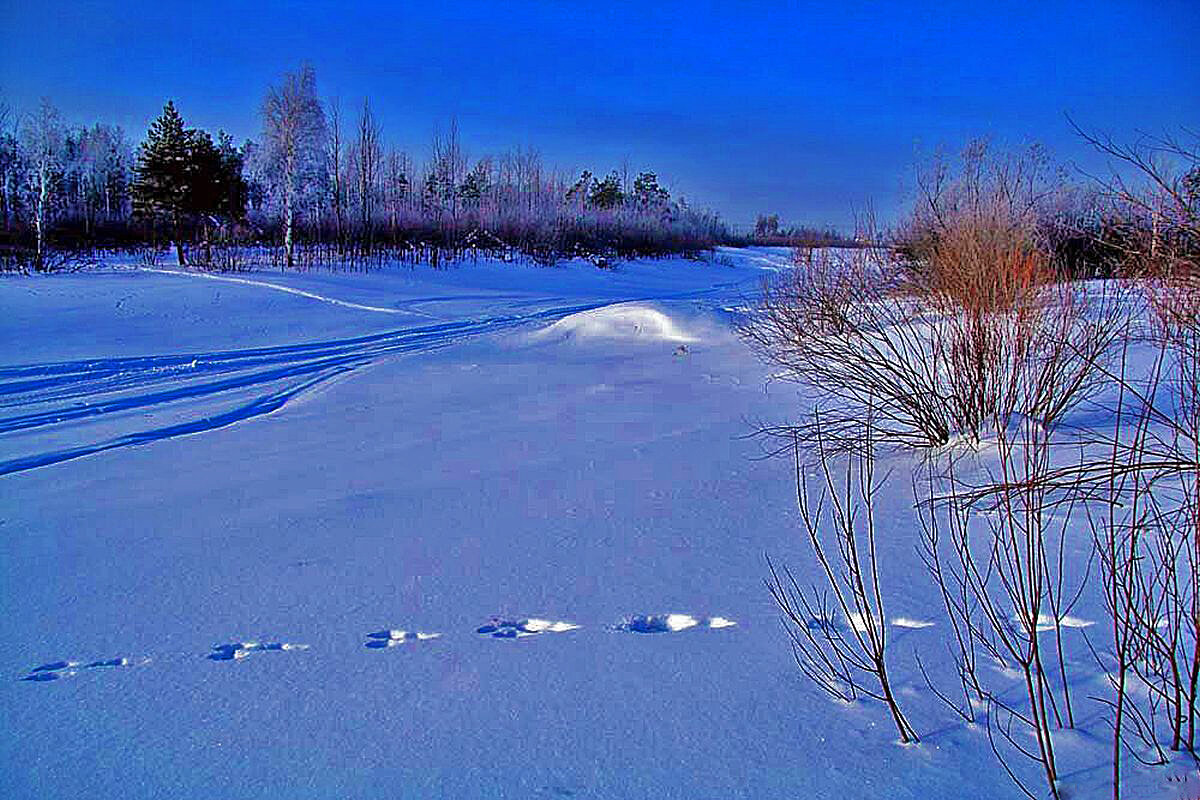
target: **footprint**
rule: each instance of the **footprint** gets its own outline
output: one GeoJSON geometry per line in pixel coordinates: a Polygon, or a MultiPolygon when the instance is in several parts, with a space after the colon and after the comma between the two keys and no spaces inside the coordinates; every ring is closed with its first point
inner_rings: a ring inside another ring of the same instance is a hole
{"type": "MultiPolygon", "coordinates": [[[[814,617],[807,620],[805,624],[809,630],[835,632],[844,630],[843,625],[835,619],[814,617]]],[[[930,621],[901,616],[891,618],[889,624],[895,627],[910,629],[922,629],[933,627],[935,623],[930,621]]],[[[868,629],[868,622],[865,616],[857,612],[852,612],[847,619],[848,627],[858,633],[866,633],[868,629]]]]}
{"type": "Polygon", "coordinates": [[[653,615],[635,615],[614,626],[615,630],[626,632],[641,633],[655,633],[678,632],[702,625],[712,629],[717,629],[735,626],[737,623],[727,618],[719,616],[700,618],[685,614],[676,613],[653,615]]]}
{"type": "Polygon", "coordinates": [[[21,678],[22,681],[43,682],[57,680],[64,677],[69,677],[75,675],[77,671],[71,670],[64,671],[55,671],[31,673],[21,678]]]}
{"type": "Polygon", "coordinates": [[[489,622],[477,628],[476,633],[483,635],[489,635],[495,638],[520,638],[537,635],[548,632],[555,633],[565,632],[578,629],[579,625],[564,621],[554,621],[537,618],[532,618],[521,620],[510,620],[494,616],[489,622]]]}
{"type": "Polygon", "coordinates": [[[439,633],[414,632],[395,629],[387,629],[367,634],[366,647],[376,649],[385,649],[416,641],[425,641],[439,638],[443,635],[439,633]]]}
{"type": "Polygon", "coordinates": [[[896,617],[891,620],[891,624],[896,627],[911,629],[922,629],[932,627],[936,624],[931,621],[915,619],[906,617],[896,617]]]}
{"type": "Polygon", "coordinates": [[[115,667],[131,666],[130,658],[122,657],[110,659],[93,661],[83,666],[87,669],[115,667]]]}
{"type": "Polygon", "coordinates": [[[805,623],[808,630],[833,632],[838,630],[839,627],[835,620],[829,618],[817,617],[807,619],[805,623]]]}
{"type": "MultiPolygon", "coordinates": [[[[63,660],[46,663],[32,669],[24,676],[19,680],[35,682],[48,682],[76,675],[82,670],[133,666],[134,661],[126,656],[108,659],[96,660],[87,663],[70,660],[63,660]]],[[[139,663],[148,663],[150,659],[144,658],[139,663]]]]}
{"type": "Polygon", "coordinates": [[[248,641],[223,644],[213,646],[212,651],[207,655],[208,659],[216,661],[231,661],[242,660],[254,652],[271,651],[285,651],[306,650],[310,647],[305,644],[248,641]]]}
{"type": "MultiPolygon", "coordinates": [[[[1094,622],[1067,615],[1065,615],[1059,619],[1059,625],[1063,628],[1083,629],[1092,626],[1094,622]]],[[[1054,630],[1054,617],[1048,614],[1043,613],[1038,616],[1035,628],[1037,632],[1042,633],[1054,630]]],[[[1013,616],[1013,622],[1019,625],[1023,625],[1023,618],[1020,616],[1013,616]]]]}

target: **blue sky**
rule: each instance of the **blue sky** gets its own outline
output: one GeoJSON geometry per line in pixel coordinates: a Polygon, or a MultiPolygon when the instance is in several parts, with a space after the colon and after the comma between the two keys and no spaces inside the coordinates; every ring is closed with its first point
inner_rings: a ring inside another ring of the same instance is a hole
{"type": "Polygon", "coordinates": [[[469,155],[478,156],[520,145],[540,149],[546,162],[569,171],[654,168],[674,190],[740,224],[769,211],[795,223],[849,225],[854,209],[871,202],[886,221],[904,205],[915,161],[939,145],[954,148],[981,134],[1005,144],[1043,142],[1056,158],[1095,170],[1103,165],[1070,131],[1064,115],[1121,139],[1200,124],[1200,61],[1189,50],[1200,27],[1200,2],[987,3],[579,2],[306,3],[302,2],[176,3],[126,0],[120,4],[5,0],[0,5],[0,92],[18,109],[29,108],[45,94],[72,120],[118,122],[138,139],[167,98],[173,98],[190,124],[246,137],[258,131],[256,112],[265,86],[306,59],[316,67],[320,91],[352,107],[369,95],[390,141],[422,161],[434,131],[456,117],[469,155]]]}

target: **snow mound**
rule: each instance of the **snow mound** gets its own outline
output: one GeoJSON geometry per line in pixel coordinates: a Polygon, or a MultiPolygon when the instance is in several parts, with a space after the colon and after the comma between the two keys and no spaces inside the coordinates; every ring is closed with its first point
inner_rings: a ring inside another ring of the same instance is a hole
{"type": "Polygon", "coordinates": [[[685,343],[699,341],[696,337],[682,329],[676,320],[660,309],[651,305],[636,303],[622,303],[568,315],[535,334],[537,339],[611,340],[632,339],[646,341],[685,343]]]}

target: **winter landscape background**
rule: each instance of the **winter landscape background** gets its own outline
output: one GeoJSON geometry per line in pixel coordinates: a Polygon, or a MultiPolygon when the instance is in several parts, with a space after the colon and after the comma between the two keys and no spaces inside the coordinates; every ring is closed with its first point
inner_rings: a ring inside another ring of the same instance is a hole
{"type": "Polygon", "coordinates": [[[867,797],[1200,798],[1196,751],[1200,654],[1200,101],[1187,45],[1197,12],[1187,4],[1026,9],[692,5],[583,7],[468,3],[454,9],[196,8],[12,4],[0,16],[0,510],[0,795],[7,797],[867,797]]]}

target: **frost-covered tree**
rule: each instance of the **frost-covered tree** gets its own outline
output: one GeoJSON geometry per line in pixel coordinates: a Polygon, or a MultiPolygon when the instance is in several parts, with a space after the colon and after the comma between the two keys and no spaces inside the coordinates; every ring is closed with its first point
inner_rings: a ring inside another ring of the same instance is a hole
{"type": "Polygon", "coordinates": [[[22,126],[19,144],[27,165],[26,180],[26,190],[36,237],[35,268],[42,269],[45,263],[45,243],[47,223],[61,178],[65,136],[64,129],[59,113],[47,98],[43,98],[36,111],[26,117],[22,126]]]}
{"type": "Polygon", "coordinates": [[[480,160],[466,175],[459,190],[459,194],[465,204],[470,208],[477,209],[486,195],[490,192],[492,183],[492,167],[490,159],[484,159],[480,160]]]}
{"type": "Polygon", "coordinates": [[[434,136],[431,159],[427,168],[425,193],[427,205],[439,214],[448,210],[452,217],[457,217],[460,199],[459,193],[466,171],[466,158],[461,145],[456,122],[452,120],[448,134],[434,136]]]}
{"type": "Polygon", "coordinates": [[[324,109],[317,95],[315,72],[310,65],[304,64],[297,72],[285,74],[280,85],[269,88],[262,105],[263,141],[273,192],[282,202],[283,212],[285,259],[290,268],[294,263],[294,230],[296,213],[302,191],[316,182],[324,164],[324,149],[326,130],[324,109]]]}
{"type": "Polygon", "coordinates": [[[8,103],[0,99],[0,223],[5,231],[11,230],[15,221],[18,190],[22,172],[22,165],[17,139],[12,128],[12,111],[8,103]]]}
{"type": "Polygon", "coordinates": [[[362,230],[369,240],[373,224],[375,200],[378,194],[378,183],[382,160],[382,131],[371,110],[368,99],[364,99],[362,111],[359,118],[357,137],[352,153],[362,230]]]}
{"type": "Polygon", "coordinates": [[[340,249],[345,246],[345,216],[348,198],[345,176],[346,167],[345,148],[342,126],[342,115],[340,102],[335,99],[327,102],[325,152],[326,168],[328,176],[329,201],[333,215],[335,238],[340,249]]]}
{"type": "Polygon", "coordinates": [[[780,224],[778,214],[767,215],[759,214],[756,219],[755,228],[755,235],[758,237],[768,237],[778,235],[780,228],[780,224]]]}
{"type": "Polygon", "coordinates": [[[83,221],[85,232],[89,232],[97,219],[111,220],[124,214],[128,190],[131,153],[123,131],[118,127],[96,123],[92,128],[82,127],[69,131],[66,138],[64,195],[68,204],[66,212],[70,218],[83,221]]]}
{"type": "Polygon", "coordinates": [[[566,200],[570,203],[579,204],[581,205],[586,202],[594,180],[593,173],[589,170],[584,170],[581,174],[579,179],[573,184],[566,194],[566,200]]]}
{"type": "Polygon", "coordinates": [[[391,150],[386,157],[382,190],[382,198],[387,211],[390,229],[394,233],[399,225],[403,208],[408,199],[411,183],[410,175],[411,167],[408,156],[402,152],[391,150]]]}

